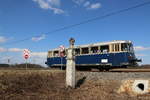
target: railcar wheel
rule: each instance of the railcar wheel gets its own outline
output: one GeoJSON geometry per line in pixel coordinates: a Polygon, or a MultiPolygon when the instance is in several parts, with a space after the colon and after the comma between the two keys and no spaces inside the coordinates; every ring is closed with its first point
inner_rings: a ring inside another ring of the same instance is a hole
{"type": "Polygon", "coordinates": [[[104,71],[104,68],[100,66],[99,68],[98,66],[99,71],[102,72],[104,71]]]}
{"type": "Polygon", "coordinates": [[[129,68],[128,67],[127,65],[125,65],[121,67],[125,68],[129,68]]]}
{"type": "Polygon", "coordinates": [[[105,68],[105,71],[108,72],[109,72],[109,68],[105,68]]]}
{"type": "Polygon", "coordinates": [[[112,68],[109,66],[104,66],[104,70],[107,72],[110,72],[108,71],[112,68]]]}

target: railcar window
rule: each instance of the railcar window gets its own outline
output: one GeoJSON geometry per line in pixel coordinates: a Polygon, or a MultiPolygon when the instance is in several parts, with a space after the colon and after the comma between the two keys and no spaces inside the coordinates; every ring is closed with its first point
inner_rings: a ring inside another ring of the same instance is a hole
{"type": "Polygon", "coordinates": [[[100,47],[100,51],[103,53],[108,53],[109,51],[109,45],[105,45],[100,47]]]}
{"type": "Polygon", "coordinates": [[[53,55],[54,53],[54,57],[58,57],[59,55],[59,51],[54,51],[53,55]]]}
{"type": "Polygon", "coordinates": [[[52,57],[53,55],[52,56],[52,51],[49,51],[48,53],[48,57],[52,57]]]}
{"type": "Polygon", "coordinates": [[[88,54],[89,52],[89,48],[82,48],[82,54],[88,54]]]}
{"type": "Polygon", "coordinates": [[[76,48],[75,51],[75,55],[80,55],[80,48],[76,48]]]}
{"type": "Polygon", "coordinates": [[[91,53],[98,53],[98,47],[97,46],[95,47],[91,47],[91,53]]]}

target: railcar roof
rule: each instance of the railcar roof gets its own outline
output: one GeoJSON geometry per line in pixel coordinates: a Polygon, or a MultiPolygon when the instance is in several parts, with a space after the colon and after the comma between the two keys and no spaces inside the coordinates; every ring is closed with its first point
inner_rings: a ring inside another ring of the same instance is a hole
{"type": "Polygon", "coordinates": [[[117,43],[133,43],[131,41],[123,40],[113,40],[115,41],[106,42],[102,42],[90,44],[82,45],[75,45],[75,48],[82,47],[94,46],[105,45],[117,43]]]}
{"type": "MultiPolygon", "coordinates": [[[[129,40],[113,40],[115,41],[102,42],[95,43],[83,45],[75,45],[75,48],[82,48],[90,46],[94,46],[105,45],[117,43],[133,43],[129,40]]],[[[49,51],[59,50],[59,48],[56,48],[49,51]]],[[[68,48],[68,47],[67,46],[67,48],[68,48]]]]}

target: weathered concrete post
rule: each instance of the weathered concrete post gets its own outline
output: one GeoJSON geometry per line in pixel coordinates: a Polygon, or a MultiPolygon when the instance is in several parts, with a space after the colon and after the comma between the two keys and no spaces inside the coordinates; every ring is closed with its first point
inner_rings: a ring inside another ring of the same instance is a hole
{"type": "Polygon", "coordinates": [[[70,47],[68,48],[67,55],[67,63],[66,67],[67,65],[66,74],[66,86],[69,87],[75,88],[75,82],[76,84],[75,77],[75,61],[74,46],[75,41],[72,37],[69,41],[70,43],[70,47]]]}

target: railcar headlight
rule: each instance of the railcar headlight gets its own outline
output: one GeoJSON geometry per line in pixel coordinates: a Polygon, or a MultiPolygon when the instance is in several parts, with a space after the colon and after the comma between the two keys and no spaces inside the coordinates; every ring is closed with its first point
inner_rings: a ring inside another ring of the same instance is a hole
{"type": "Polygon", "coordinates": [[[128,56],[129,59],[133,59],[133,56],[131,55],[128,56]]]}

